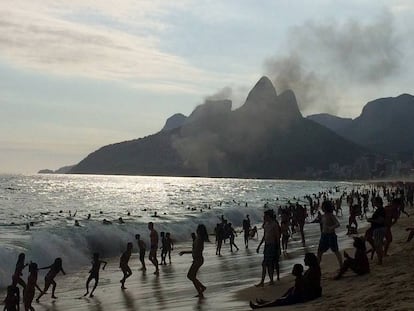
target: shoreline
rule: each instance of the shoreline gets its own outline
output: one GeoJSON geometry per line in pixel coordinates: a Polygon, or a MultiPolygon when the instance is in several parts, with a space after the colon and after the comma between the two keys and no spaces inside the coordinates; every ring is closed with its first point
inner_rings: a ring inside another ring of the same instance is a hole
{"type": "MultiPolygon", "coordinates": [[[[404,229],[412,226],[413,218],[402,215],[392,228],[393,238],[389,251],[389,256],[385,257],[383,265],[378,265],[375,257],[370,262],[371,273],[367,275],[358,276],[349,270],[340,280],[333,280],[338,267],[335,255],[331,252],[324,255],[321,263],[322,275],[321,283],[323,291],[322,297],[316,300],[305,303],[282,307],[268,308],[264,310],[338,310],[414,310],[414,298],[412,294],[412,288],[414,288],[414,280],[412,276],[414,272],[414,259],[411,255],[414,251],[414,241],[406,243],[408,234],[404,229]]],[[[235,295],[235,299],[245,302],[247,310],[250,299],[261,298],[272,300],[282,296],[286,290],[294,284],[294,279],[291,275],[272,286],[261,288],[250,287],[238,291],[235,295]]],[[[353,257],[353,249],[340,249],[341,253],[346,250],[353,257]]]]}

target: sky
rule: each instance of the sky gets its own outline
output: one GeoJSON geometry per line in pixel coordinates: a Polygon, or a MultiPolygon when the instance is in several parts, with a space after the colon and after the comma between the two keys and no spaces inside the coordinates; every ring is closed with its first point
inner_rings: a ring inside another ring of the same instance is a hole
{"type": "Polygon", "coordinates": [[[176,113],[188,114],[209,97],[232,99],[234,109],[242,105],[249,91],[264,74],[273,81],[278,94],[287,89],[294,90],[302,115],[325,112],[344,117],[357,118],[366,102],[382,97],[398,96],[403,93],[414,94],[414,39],[414,2],[410,0],[276,0],[272,1],[232,0],[177,0],[173,1],[151,0],[0,0],[0,173],[14,173],[31,174],[45,168],[53,169],[78,163],[90,153],[108,144],[144,137],[159,131],[168,117],[176,113]]]}

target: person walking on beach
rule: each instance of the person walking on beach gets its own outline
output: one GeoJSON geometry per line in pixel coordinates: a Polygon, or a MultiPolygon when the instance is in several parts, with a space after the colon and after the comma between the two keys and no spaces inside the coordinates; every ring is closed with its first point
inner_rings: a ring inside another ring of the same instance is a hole
{"type": "Polygon", "coordinates": [[[54,299],[57,299],[56,295],[55,297],[55,292],[57,284],[54,280],[54,279],[60,271],[61,272],[65,275],[66,274],[62,266],[62,259],[60,258],[56,258],[53,264],[49,266],[45,267],[39,269],[41,270],[46,269],[50,269],[48,273],[46,274],[45,279],[45,284],[43,292],[37,297],[36,302],[39,302],[40,298],[46,293],[50,286],[51,284],[52,286],[52,296],[50,296],[54,299]]]}
{"type": "Polygon", "coordinates": [[[232,226],[232,223],[229,223],[228,226],[228,231],[230,243],[230,249],[232,253],[233,251],[233,246],[235,247],[237,251],[239,250],[238,246],[235,243],[236,232],[232,226]]]}
{"type": "Polygon", "coordinates": [[[41,289],[40,288],[37,283],[38,273],[38,268],[37,264],[32,262],[29,266],[29,275],[27,284],[23,293],[23,300],[25,311],[34,311],[34,309],[31,305],[35,295],[36,288],[42,293],[41,289]]]}
{"type": "Polygon", "coordinates": [[[387,256],[389,247],[393,239],[391,228],[397,221],[400,215],[399,211],[401,210],[401,206],[405,205],[404,204],[401,199],[402,198],[394,198],[391,203],[391,204],[387,206],[384,208],[385,214],[385,219],[384,221],[386,229],[385,232],[384,256],[387,256]]]}
{"type": "Polygon", "coordinates": [[[216,244],[216,255],[221,256],[221,250],[224,238],[224,228],[222,223],[218,223],[216,226],[215,230],[216,244]]]}
{"type": "Polygon", "coordinates": [[[201,224],[197,226],[196,234],[196,238],[193,242],[191,251],[183,251],[178,254],[181,256],[184,254],[192,254],[193,262],[188,272],[187,277],[190,281],[191,280],[198,294],[196,297],[203,298],[204,296],[203,294],[206,288],[197,278],[197,273],[200,268],[204,263],[203,252],[204,246],[204,242],[208,242],[208,234],[205,225],[201,224]]]}
{"type": "Polygon", "coordinates": [[[141,269],[139,270],[146,271],[145,258],[146,249],[146,245],[144,241],[140,238],[140,234],[136,234],[135,237],[136,238],[139,250],[139,258],[142,265],[141,269]]]}
{"type": "Polygon", "coordinates": [[[128,264],[132,253],[132,250],[133,246],[131,242],[128,242],[126,251],[121,255],[120,262],[120,267],[123,273],[123,277],[120,281],[121,285],[121,289],[126,289],[125,284],[126,279],[130,277],[132,274],[132,272],[128,264]]]}
{"type": "Polygon", "coordinates": [[[280,231],[279,227],[275,221],[273,216],[273,210],[266,210],[264,213],[264,226],[263,224],[264,233],[263,237],[257,248],[257,253],[259,253],[261,245],[265,242],[264,251],[264,258],[262,264],[262,274],[261,281],[255,286],[259,287],[263,287],[267,271],[270,280],[269,285],[273,285],[274,281],[273,277],[274,275],[275,263],[279,255],[280,231]]]}
{"type": "Polygon", "coordinates": [[[326,200],[322,204],[322,209],[324,213],[321,220],[322,226],[322,231],[318,249],[318,259],[321,263],[323,253],[330,249],[334,252],[338,260],[339,268],[342,268],[342,257],[338,247],[337,236],[334,230],[340,226],[340,225],[337,219],[333,214],[334,209],[333,205],[331,201],[326,200]]]}
{"type": "Polygon", "coordinates": [[[288,243],[290,235],[290,231],[288,222],[284,220],[281,222],[281,226],[282,244],[282,249],[284,253],[287,253],[288,243]]]}
{"type": "Polygon", "coordinates": [[[155,266],[156,270],[154,273],[155,275],[159,275],[159,269],[157,257],[158,243],[159,238],[158,237],[158,232],[154,229],[154,225],[152,221],[148,223],[148,228],[150,231],[150,246],[149,259],[153,264],[155,266]]]}
{"type": "Polygon", "coordinates": [[[108,263],[99,259],[99,253],[94,253],[93,255],[92,266],[91,270],[89,272],[90,274],[87,280],[86,285],[86,292],[83,296],[87,296],[89,292],[89,283],[93,280],[95,280],[95,283],[89,297],[93,298],[93,294],[98,284],[99,280],[99,273],[101,265],[102,264],[104,264],[102,268],[103,271],[108,263]]]}
{"type": "Polygon", "coordinates": [[[371,224],[371,228],[369,229],[371,237],[369,241],[370,241],[373,247],[372,251],[371,260],[373,257],[375,251],[376,255],[377,253],[378,263],[381,266],[384,252],[383,246],[384,248],[384,239],[386,230],[385,223],[385,210],[383,206],[383,201],[381,197],[378,196],[374,198],[374,205],[376,209],[371,218],[367,219],[371,224]]]}
{"type": "Polygon", "coordinates": [[[166,257],[167,253],[166,250],[167,246],[166,245],[166,241],[165,232],[161,232],[160,234],[161,242],[161,265],[166,265],[166,257]]]}
{"type": "Polygon", "coordinates": [[[248,248],[249,236],[250,231],[251,227],[251,225],[249,215],[246,215],[246,219],[244,219],[242,224],[244,235],[244,240],[246,250],[248,248]]]}
{"type": "Polygon", "coordinates": [[[22,286],[24,292],[24,288],[26,287],[26,284],[22,278],[23,273],[22,273],[25,267],[29,265],[25,263],[25,255],[24,253],[20,253],[16,264],[15,271],[12,277],[12,280],[14,284],[18,284],[22,286]]]}
{"type": "Polygon", "coordinates": [[[166,250],[165,248],[166,255],[168,255],[169,260],[169,264],[171,264],[171,251],[173,250],[174,244],[172,239],[171,236],[170,232],[167,232],[166,235],[166,245],[165,243],[166,250]]]}

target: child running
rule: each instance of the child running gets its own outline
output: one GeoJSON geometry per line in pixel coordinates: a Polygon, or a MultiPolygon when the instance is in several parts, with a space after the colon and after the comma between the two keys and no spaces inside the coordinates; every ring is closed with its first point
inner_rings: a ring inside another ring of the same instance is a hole
{"type": "Polygon", "coordinates": [[[51,284],[52,286],[52,296],[50,296],[54,299],[57,299],[56,295],[55,297],[55,292],[57,284],[54,280],[54,279],[59,272],[61,272],[65,275],[66,274],[62,266],[62,259],[60,258],[56,258],[53,264],[49,266],[41,268],[39,269],[50,269],[48,273],[46,274],[45,279],[45,286],[43,292],[37,297],[36,302],[39,302],[40,298],[46,293],[50,286],[51,284]]]}
{"type": "Polygon", "coordinates": [[[13,279],[13,283],[21,285],[23,289],[23,291],[26,286],[26,284],[22,278],[21,278],[23,274],[22,272],[27,265],[28,267],[28,264],[25,264],[25,255],[24,253],[20,253],[17,261],[14,274],[12,278],[13,279]]]}
{"type": "Polygon", "coordinates": [[[181,256],[184,254],[192,254],[193,262],[188,272],[187,277],[189,279],[193,282],[194,286],[198,293],[199,294],[195,297],[204,298],[203,292],[206,290],[206,287],[198,280],[196,276],[199,269],[204,263],[203,252],[204,246],[204,242],[208,241],[208,234],[205,225],[201,224],[197,226],[196,234],[196,238],[193,242],[192,249],[191,251],[183,251],[178,254],[181,256]]]}
{"type": "Polygon", "coordinates": [[[95,283],[93,288],[89,296],[90,298],[94,297],[94,295],[93,294],[98,284],[99,280],[99,273],[101,265],[102,264],[104,264],[102,268],[103,271],[108,263],[99,259],[99,253],[94,253],[93,255],[92,266],[91,270],[89,272],[90,274],[87,280],[86,285],[86,292],[83,296],[87,296],[89,292],[89,284],[94,278],[95,282],[95,283]]]}
{"type": "Polygon", "coordinates": [[[125,284],[126,279],[130,277],[132,274],[132,272],[128,264],[130,258],[132,253],[132,250],[133,246],[131,242],[128,242],[126,251],[121,255],[120,262],[120,267],[123,273],[123,277],[120,281],[121,285],[121,289],[126,289],[125,284]]]}

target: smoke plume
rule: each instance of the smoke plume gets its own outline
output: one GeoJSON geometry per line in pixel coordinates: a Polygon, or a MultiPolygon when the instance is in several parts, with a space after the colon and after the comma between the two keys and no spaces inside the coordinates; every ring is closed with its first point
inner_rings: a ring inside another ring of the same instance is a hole
{"type": "Polygon", "coordinates": [[[394,29],[392,15],[384,14],[373,22],[365,23],[354,20],[350,20],[344,23],[333,22],[327,23],[308,22],[301,26],[290,29],[288,36],[287,48],[285,52],[279,54],[265,61],[265,71],[273,81],[278,92],[291,88],[296,94],[301,111],[325,112],[336,113],[340,107],[348,102],[351,96],[349,90],[379,87],[389,78],[398,74],[401,63],[401,55],[398,49],[399,42],[394,29]]]}

